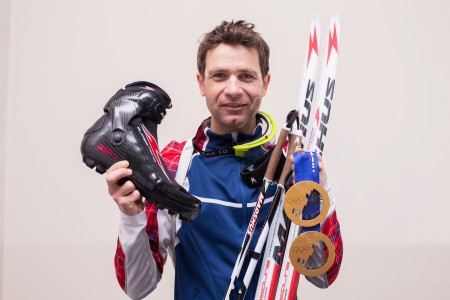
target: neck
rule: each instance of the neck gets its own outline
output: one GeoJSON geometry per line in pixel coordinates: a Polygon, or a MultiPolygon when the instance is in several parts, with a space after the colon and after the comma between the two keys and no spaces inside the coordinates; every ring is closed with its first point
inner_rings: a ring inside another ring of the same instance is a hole
{"type": "Polygon", "coordinates": [[[214,132],[218,134],[229,134],[227,133],[240,134],[242,133],[247,134],[252,134],[256,126],[256,117],[255,117],[252,122],[248,123],[244,126],[240,127],[237,124],[233,123],[232,125],[228,126],[219,126],[212,118],[211,120],[210,129],[214,132]]]}

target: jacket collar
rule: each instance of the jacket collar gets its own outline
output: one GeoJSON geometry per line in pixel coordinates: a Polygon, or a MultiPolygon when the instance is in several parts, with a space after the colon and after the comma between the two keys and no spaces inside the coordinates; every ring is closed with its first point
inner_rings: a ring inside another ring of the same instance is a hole
{"type": "MultiPolygon", "coordinates": [[[[210,127],[211,119],[207,118],[200,125],[193,140],[193,145],[197,148],[207,152],[230,148],[239,144],[248,143],[262,136],[263,129],[263,121],[258,120],[257,125],[251,134],[233,132],[224,134],[218,134],[212,131],[210,127]]],[[[264,154],[273,147],[274,139],[264,144],[255,148],[251,149],[245,154],[244,159],[246,161],[251,162],[264,154]]]]}

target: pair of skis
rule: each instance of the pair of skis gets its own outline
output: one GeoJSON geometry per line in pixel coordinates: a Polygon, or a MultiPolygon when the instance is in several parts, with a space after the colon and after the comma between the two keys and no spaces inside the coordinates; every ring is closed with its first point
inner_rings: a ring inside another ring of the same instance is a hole
{"type": "MultiPolygon", "coordinates": [[[[309,151],[315,151],[322,155],[327,132],[335,83],[340,44],[341,25],[339,14],[335,11],[331,16],[325,48],[326,52],[323,56],[323,68],[321,74],[318,102],[314,111],[312,105],[317,67],[319,58],[320,26],[320,19],[315,15],[311,22],[307,50],[303,71],[303,78],[300,89],[300,94],[296,108],[301,115],[298,126],[292,130],[291,134],[302,138],[302,147],[309,151]],[[311,111],[315,112],[313,121],[310,130],[309,141],[306,140],[311,111]]],[[[294,239],[299,235],[301,227],[289,221],[283,211],[283,206],[279,204],[279,209],[277,213],[277,222],[273,224],[270,234],[262,264],[262,268],[258,283],[256,299],[296,299],[296,296],[300,275],[293,267],[288,254],[284,255],[290,248],[294,239]],[[283,234],[288,231],[288,236],[283,234]]]]}
{"type": "MultiPolygon", "coordinates": [[[[240,274],[245,257],[250,253],[249,246],[265,197],[269,184],[272,180],[281,155],[284,142],[289,137],[288,157],[294,152],[297,145],[305,148],[311,111],[315,112],[306,149],[322,154],[327,130],[333,96],[340,43],[341,24],[338,12],[332,12],[326,46],[327,53],[323,56],[323,68],[321,77],[318,104],[314,110],[312,108],[316,75],[319,58],[320,39],[321,33],[319,16],[313,16],[310,26],[302,78],[299,96],[295,104],[295,109],[291,113],[285,125],[281,130],[276,147],[273,152],[265,175],[263,184],[242,245],[231,276],[229,286],[223,299],[229,299],[231,291],[235,288],[234,284],[240,274]]],[[[288,221],[283,209],[283,200],[285,192],[284,183],[290,169],[288,159],[279,180],[275,194],[256,246],[251,252],[251,260],[244,276],[243,284],[239,291],[238,299],[244,299],[247,289],[264,246],[266,243],[266,249],[263,259],[255,299],[296,299],[297,288],[300,275],[293,267],[288,255],[284,255],[300,232],[300,227],[288,221]]]]}

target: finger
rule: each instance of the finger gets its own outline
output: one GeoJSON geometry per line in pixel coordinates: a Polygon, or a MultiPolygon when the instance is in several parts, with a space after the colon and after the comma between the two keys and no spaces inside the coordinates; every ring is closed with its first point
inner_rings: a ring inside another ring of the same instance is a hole
{"type": "Polygon", "coordinates": [[[127,177],[132,175],[132,170],[127,168],[120,168],[111,172],[106,175],[106,180],[108,184],[111,183],[116,184],[118,180],[119,180],[122,178],[127,177]]]}
{"type": "Polygon", "coordinates": [[[131,215],[139,212],[139,211],[141,207],[141,196],[138,190],[134,190],[133,192],[125,196],[120,197],[116,199],[115,200],[117,204],[123,212],[124,212],[131,215]]]}
{"type": "Polygon", "coordinates": [[[295,149],[295,153],[293,154],[289,157],[291,164],[295,163],[294,162],[294,154],[298,152],[305,152],[303,148],[300,147],[302,146],[297,146],[295,149]]]}
{"type": "Polygon", "coordinates": [[[107,174],[112,172],[120,168],[128,168],[129,164],[129,162],[125,160],[121,160],[123,161],[120,161],[114,164],[107,170],[107,174]]]}
{"type": "Polygon", "coordinates": [[[301,146],[297,146],[295,150],[295,152],[304,152],[305,151],[301,146]]]}
{"type": "Polygon", "coordinates": [[[323,187],[325,183],[326,183],[328,179],[327,178],[327,174],[324,165],[322,157],[319,153],[318,156],[319,166],[319,170],[320,174],[319,173],[320,179],[320,183],[323,187]]]}
{"type": "Polygon", "coordinates": [[[106,180],[109,194],[112,196],[116,195],[123,184],[119,184],[119,181],[123,179],[132,175],[132,169],[120,168],[108,174],[107,173],[106,180]]]}
{"type": "Polygon", "coordinates": [[[141,200],[141,196],[139,191],[137,190],[135,190],[130,193],[121,197],[117,198],[117,200],[116,202],[120,205],[125,205],[132,204],[137,201],[141,200]]]}
{"type": "Polygon", "coordinates": [[[128,196],[129,195],[135,191],[136,191],[136,188],[134,184],[129,180],[122,185],[118,191],[118,194],[120,194],[120,197],[128,196]]]}
{"type": "Polygon", "coordinates": [[[321,155],[319,154],[317,154],[319,163],[319,169],[322,169],[323,167],[323,160],[321,155]]]}

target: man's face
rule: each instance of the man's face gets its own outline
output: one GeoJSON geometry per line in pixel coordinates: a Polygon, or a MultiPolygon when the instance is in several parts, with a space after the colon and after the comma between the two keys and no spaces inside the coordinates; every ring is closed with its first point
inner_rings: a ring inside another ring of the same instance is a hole
{"type": "Polygon", "coordinates": [[[270,79],[269,73],[265,78],[262,78],[259,62],[259,56],[256,49],[237,45],[219,44],[217,47],[207,52],[204,77],[197,73],[197,78],[201,94],[206,100],[207,107],[211,114],[211,129],[215,132],[220,134],[232,132],[238,132],[251,133],[256,125],[256,120],[255,116],[260,107],[262,99],[265,96],[270,79]]]}

